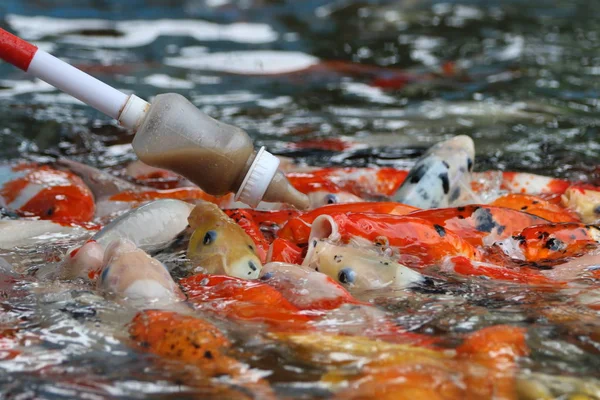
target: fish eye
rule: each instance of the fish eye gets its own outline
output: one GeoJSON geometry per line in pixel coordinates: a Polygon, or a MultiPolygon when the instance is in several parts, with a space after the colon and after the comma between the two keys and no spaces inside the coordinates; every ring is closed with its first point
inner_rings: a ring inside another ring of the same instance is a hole
{"type": "Polygon", "coordinates": [[[596,214],[600,214],[600,205],[596,205],[593,211],[596,214]]]}
{"type": "Polygon", "coordinates": [[[213,243],[216,239],[217,235],[217,232],[213,230],[209,230],[211,231],[207,231],[203,239],[203,244],[205,245],[209,245],[213,243]]]}
{"type": "Polygon", "coordinates": [[[51,216],[53,215],[55,210],[53,209],[55,208],[49,208],[46,212],[47,216],[51,216]]]}
{"type": "Polygon", "coordinates": [[[105,281],[108,274],[110,268],[104,268],[101,273],[101,274],[100,278],[103,283],[105,281]]]}
{"type": "Polygon", "coordinates": [[[356,278],[356,273],[350,268],[344,268],[339,271],[338,275],[338,279],[340,283],[347,284],[351,284],[355,282],[356,278]]]}
{"type": "Polygon", "coordinates": [[[325,200],[326,204],[337,204],[339,201],[338,196],[334,194],[329,194],[325,196],[325,200]]]}
{"type": "Polygon", "coordinates": [[[274,275],[274,273],[272,272],[268,272],[264,274],[260,279],[260,280],[265,281],[271,279],[274,275]]]}

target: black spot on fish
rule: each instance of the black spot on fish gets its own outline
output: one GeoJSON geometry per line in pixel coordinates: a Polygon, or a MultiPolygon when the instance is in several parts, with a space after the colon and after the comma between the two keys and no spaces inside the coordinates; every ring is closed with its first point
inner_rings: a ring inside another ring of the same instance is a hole
{"type": "Polygon", "coordinates": [[[558,239],[554,238],[550,238],[545,244],[544,247],[552,251],[559,251],[564,250],[565,246],[565,243],[558,239]]]}
{"type": "Polygon", "coordinates": [[[466,209],[467,208],[460,206],[462,207],[457,207],[457,211],[460,212],[464,212],[466,209]]]}
{"type": "Polygon", "coordinates": [[[54,213],[55,212],[54,208],[49,208],[46,212],[47,216],[52,216],[54,213]]]}
{"type": "Polygon", "coordinates": [[[443,165],[448,169],[450,169],[450,165],[445,161],[442,161],[443,165]]]}
{"type": "Polygon", "coordinates": [[[343,256],[341,255],[334,255],[334,260],[336,263],[340,263],[342,260],[343,256]]]}
{"type": "Polygon", "coordinates": [[[446,235],[446,231],[445,231],[444,227],[441,226],[437,224],[434,224],[434,227],[437,232],[440,236],[440,237],[444,237],[446,235]]]}
{"type": "Polygon", "coordinates": [[[429,194],[425,188],[418,188],[417,191],[417,193],[421,196],[423,200],[428,200],[430,199],[430,195],[429,194]]]}
{"type": "Polygon", "coordinates": [[[473,167],[473,160],[470,158],[468,158],[467,163],[467,167],[469,172],[472,171],[473,167]]]}
{"type": "Polygon", "coordinates": [[[528,209],[528,206],[524,206],[520,208],[522,209],[521,210],[525,211],[526,210],[528,209]]]}
{"type": "Polygon", "coordinates": [[[475,228],[477,231],[490,233],[498,225],[495,221],[492,214],[491,210],[486,208],[480,208],[481,211],[477,210],[477,213],[473,213],[476,217],[476,223],[475,228]]]}
{"type": "Polygon", "coordinates": [[[442,182],[442,186],[443,188],[444,194],[448,194],[449,190],[450,190],[449,185],[449,181],[448,174],[446,173],[442,173],[438,176],[442,182]]]}
{"type": "Polygon", "coordinates": [[[248,264],[249,267],[252,271],[256,271],[258,269],[254,262],[253,261],[249,261],[248,264]]]}
{"type": "Polygon", "coordinates": [[[207,231],[203,239],[203,244],[205,245],[209,245],[215,241],[217,237],[217,232],[213,230],[209,230],[211,231],[207,231]]]}
{"type": "Polygon", "coordinates": [[[515,235],[511,237],[516,241],[518,241],[520,245],[521,245],[526,243],[526,239],[525,236],[521,235],[515,235]]]}
{"type": "Polygon", "coordinates": [[[539,204],[539,201],[535,200],[533,201],[532,202],[533,205],[539,204]]]}
{"type": "Polygon", "coordinates": [[[457,200],[460,197],[461,193],[460,187],[456,187],[453,191],[449,198],[449,202],[453,202],[457,200]]]}
{"type": "Polygon", "coordinates": [[[213,356],[210,350],[206,350],[204,354],[204,358],[209,359],[213,359],[213,356]]]}
{"type": "Polygon", "coordinates": [[[420,165],[419,165],[415,168],[411,170],[407,179],[409,182],[415,184],[419,182],[427,172],[427,166],[423,164],[422,164],[420,165]]]}
{"type": "Polygon", "coordinates": [[[313,247],[316,247],[317,245],[317,240],[313,240],[313,247]]]}
{"type": "Polygon", "coordinates": [[[355,282],[356,278],[356,273],[350,268],[344,268],[338,272],[338,279],[340,283],[347,284],[351,284],[355,282]]]}

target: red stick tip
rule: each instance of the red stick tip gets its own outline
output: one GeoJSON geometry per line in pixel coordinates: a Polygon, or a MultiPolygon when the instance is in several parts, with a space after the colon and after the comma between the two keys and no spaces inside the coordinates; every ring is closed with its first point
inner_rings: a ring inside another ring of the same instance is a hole
{"type": "Polygon", "coordinates": [[[18,37],[0,28],[0,58],[9,63],[25,71],[27,71],[34,56],[37,51],[37,47],[18,37]]]}

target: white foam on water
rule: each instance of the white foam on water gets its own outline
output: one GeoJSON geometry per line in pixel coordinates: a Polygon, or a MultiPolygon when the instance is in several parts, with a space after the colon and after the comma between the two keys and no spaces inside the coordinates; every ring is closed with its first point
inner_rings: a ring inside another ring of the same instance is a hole
{"type": "Polygon", "coordinates": [[[168,58],[164,61],[167,65],[184,68],[203,70],[209,70],[240,74],[254,74],[263,75],[288,73],[303,70],[318,63],[319,59],[313,56],[300,52],[272,51],[264,50],[266,51],[239,51],[210,53],[194,57],[178,57],[168,58]]]}

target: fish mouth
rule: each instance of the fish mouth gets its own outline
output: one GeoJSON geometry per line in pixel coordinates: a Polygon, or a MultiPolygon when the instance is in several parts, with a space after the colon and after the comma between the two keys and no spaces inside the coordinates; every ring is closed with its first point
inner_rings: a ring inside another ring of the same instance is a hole
{"type": "Polygon", "coordinates": [[[258,258],[252,255],[248,255],[240,258],[234,262],[229,263],[227,266],[226,271],[228,275],[242,279],[258,279],[262,269],[262,265],[258,259],[258,258]]]}

